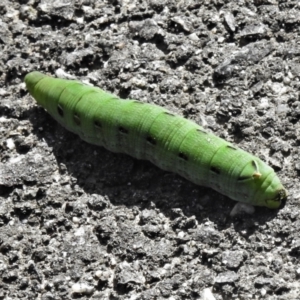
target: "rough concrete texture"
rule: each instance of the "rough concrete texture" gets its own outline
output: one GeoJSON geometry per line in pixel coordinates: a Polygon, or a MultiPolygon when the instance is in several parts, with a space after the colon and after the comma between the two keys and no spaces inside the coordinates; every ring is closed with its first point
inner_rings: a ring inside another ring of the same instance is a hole
{"type": "Polygon", "coordinates": [[[300,6],[298,0],[252,0],[248,1],[210,0],[100,0],[18,0],[1,0],[0,11],[0,299],[110,299],[172,300],[187,299],[300,299],[300,222],[299,218],[300,128],[299,74],[300,70],[300,6]],[[207,188],[199,187],[173,174],[162,171],[149,163],[87,144],[60,126],[28,95],[23,82],[24,76],[35,69],[54,76],[78,79],[98,86],[123,98],[131,98],[163,106],[194,121],[223,138],[258,156],[275,168],[290,194],[286,205],[279,210],[245,207],[207,188]]]}

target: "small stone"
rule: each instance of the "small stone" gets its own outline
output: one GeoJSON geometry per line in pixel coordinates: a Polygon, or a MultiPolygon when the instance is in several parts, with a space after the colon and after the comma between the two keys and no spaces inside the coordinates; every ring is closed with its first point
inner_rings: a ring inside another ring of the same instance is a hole
{"type": "Polygon", "coordinates": [[[231,251],[227,250],[222,253],[222,263],[226,265],[229,268],[238,268],[241,264],[242,263],[244,258],[243,253],[242,251],[231,251]]]}
{"type": "Polygon", "coordinates": [[[74,283],[72,287],[72,291],[77,294],[84,294],[88,295],[92,293],[94,289],[94,287],[89,285],[85,283],[74,283]]]}
{"type": "Polygon", "coordinates": [[[227,272],[223,272],[219,274],[218,274],[215,280],[216,283],[224,284],[225,283],[231,283],[236,281],[239,279],[239,275],[236,272],[232,271],[225,271],[227,272]]]}
{"type": "Polygon", "coordinates": [[[231,218],[232,217],[235,217],[244,213],[248,214],[252,214],[256,211],[255,210],[254,206],[245,203],[239,202],[233,207],[233,208],[230,213],[231,218]]]}
{"type": "Polygon", "coordinates": [[[216,299],[209,288],[206,288],[202,291],[201,296],[201,300],[216,300],[216,299]]]}
{"type": "Polygon", "coordinates": [[[232,13],[230,12],[226,12],[224,15],[224,19],[229,29],[233,32],[235,32],[236,27],[235,20],[235,19],[232,13]]]}

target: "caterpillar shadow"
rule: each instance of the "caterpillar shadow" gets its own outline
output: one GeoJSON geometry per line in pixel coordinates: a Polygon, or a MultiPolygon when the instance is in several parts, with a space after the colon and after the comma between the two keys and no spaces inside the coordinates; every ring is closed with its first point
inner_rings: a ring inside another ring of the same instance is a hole
{"type": "Polygon", "coordinates": [[[249,235],[256,230],[258,224],[262,224],[276,217],[278,210],[272,210],[265,208],[257,207],[255,213],[250,215],[240,215],[234,218],[230,217],[230,213],[236,202],[220,194],[209,188],[198,186],[173,173],[163,171],[149,162],[135,159],[127,155],[119,153],[113,153],[101,147],[92,145],[83,141],[76,135],[64,129],[43,110],[35,107],[27,112],[28,118],[33,125],[35,135],[41,140],[45,140],[48,146],[52,148],[60,173],[68,172],[77,182],[69,183],[73,186],[78,185],[86,194],[97,194],[107,196],[113,205],[124,205],[128,207],[138,207],[142,210],[148,208],[156,208],[167,217],[173,220],[180,218],[186,219],[182,226],[188,229],[195,223],[187,221],[195,218],[200,224],[211,220],[220,231],[234,225],[235,231],[246,231],[249,235]],[[43,127],[43,132],[38,128],[43,127]]]}

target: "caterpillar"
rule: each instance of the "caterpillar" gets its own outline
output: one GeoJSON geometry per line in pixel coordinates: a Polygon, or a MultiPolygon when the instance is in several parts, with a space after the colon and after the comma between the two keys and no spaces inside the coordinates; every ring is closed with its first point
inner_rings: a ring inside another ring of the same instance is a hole
{"type": "Polygon", "coordinates": [[[79,135],[84,141],[104,147],[111,151],[125,153],[139,159],[148,160],[164,170],[174,172],[199,185],[210,187],[234,200],[258,206],[265,206],[269,208],[278,208],[283,200],[287,197],[287,192],[273,169],[257,157],[214,135],[195,123],[189,120],[174,114],[162,107],[129,99],[121,99],[96,87],[92,87],[73,80],[57,79],[35,71],[25,75],[26,87],[37,103],[47,110],[49,114],[67,129],[79,135]]]}

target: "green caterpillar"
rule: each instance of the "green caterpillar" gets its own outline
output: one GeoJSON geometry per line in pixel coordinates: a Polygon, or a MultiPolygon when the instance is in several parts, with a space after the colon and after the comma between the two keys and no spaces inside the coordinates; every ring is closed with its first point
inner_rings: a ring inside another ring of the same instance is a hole
{"type": "Polygon", "coordinates": [[[77,134],[84,140],[90,143],[102,146],[114,152],[120,152],[128,154],[138,159],[146,159],[165,170],[174,172],[197,184],[210,187],[227,196],[237,201],[259,206],[265,206],[271,208],[278,208],[282,200],[287,197],[287,193],[273,169],[258,158],[238,148],[226,141],[206,131],[202,127],[191,121],[173,114],[161,107],[132,100],[123,100],[98,88],[85,85],[77,81],[52,78],[39,72],[30,72],[25,78],[27,89],[40,105],[46,109],[59,123],[69,130],[77,134]]]}

